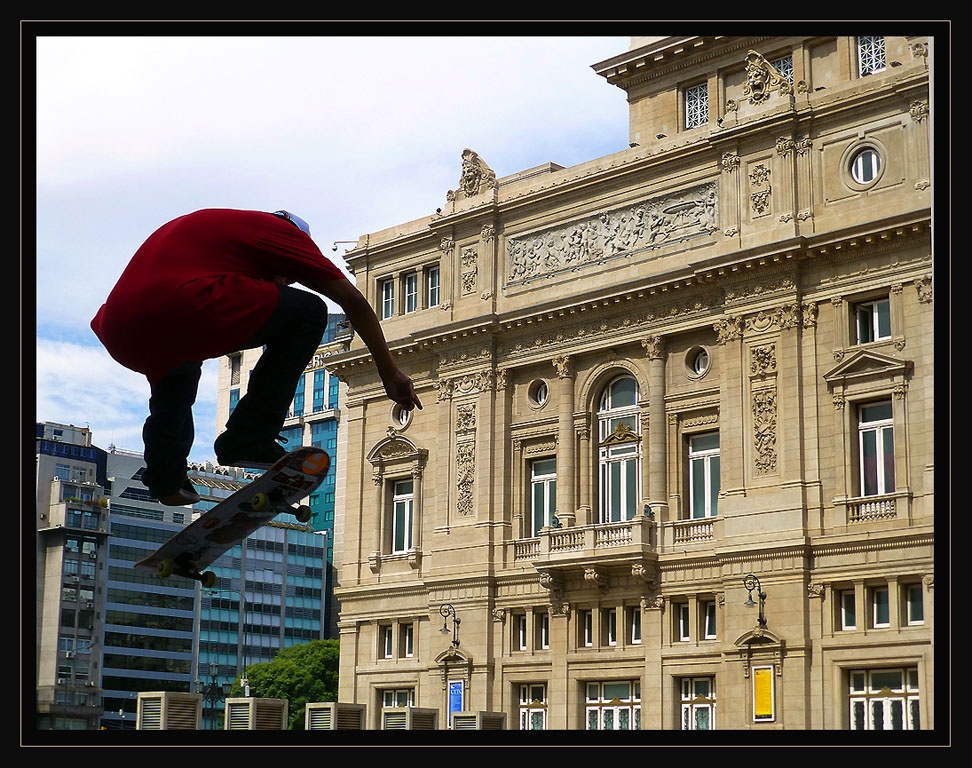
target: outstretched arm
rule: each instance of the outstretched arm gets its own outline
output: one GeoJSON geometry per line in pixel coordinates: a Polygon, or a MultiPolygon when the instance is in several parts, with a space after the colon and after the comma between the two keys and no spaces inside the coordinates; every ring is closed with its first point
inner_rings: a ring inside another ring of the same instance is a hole
{"type": "Polygon", "coordinates": [[[372,355],[386,392],[389,398],[407,410],[415,408],[422,409],[422,405],[415,391],[412,380],[402,371],[394,361],[386,341],[378,319],[373,309],[366,299],[353,283],[344,279],[334,279],[306,286],[332,300],[341,306],[353,326],[355,331],[364,341],[372,355]]]}

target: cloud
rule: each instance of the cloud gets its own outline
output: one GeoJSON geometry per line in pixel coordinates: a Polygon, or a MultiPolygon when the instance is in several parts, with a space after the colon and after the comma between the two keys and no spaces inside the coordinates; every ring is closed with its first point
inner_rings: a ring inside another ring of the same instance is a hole
{"type": "MultiPolygon", "coordinates": [[[[148,413],[149,385],[143,376],[125,369],[113,360],[103,348],[67,342],[38,339],[36,349],[36,420],[91,427],[94,445],[106,449],[113,444],[116,448],[142,452],[141,426],[148,413]]],[[[217,386],[217,361],[206,361],[195,408],[196,440],[191,456],[192,460],[201,461],[213,458],[212,444],[215,434],[215,409],[217,386]]]]}
{"type": "MultiPolygon", "coordinates": [[[[627,106],[624,93],[592,72],[590,66],[627,50],[628,37],[469,36],[241,35],[205,34],[216,26],[197,25],[188,37],[154,32],[151,24],[124,29],[144,29],[149,34],[97,36],[105,26],[78,23],[76,33],[43,35],[43,24],[36,40],[36,110],[25,116],[25,156],[32,136],[36,142],[36,262],[37,420],[90,425],[97,445],[141,450],[141,426],[147,411],[148,387],[143,378],[120,367],[104,352],[88,325],[138,246],[169,219],[200,208],[291,209],[307,220],[322,251],[331,257],[331,244],[431,215],[459,185],[462,149],[473,148],[500,178],[551,161],[568,167],[627,148],[627,106]]],[[[211,458],[215,429],[216,361],[209,361],[200,384],[193,461],[211,458]]],[[[337,25],[301,25],[301,31],[350,29],[337,25]]],[[[262,34],[269,24],[253,25],[262,34]]]]}

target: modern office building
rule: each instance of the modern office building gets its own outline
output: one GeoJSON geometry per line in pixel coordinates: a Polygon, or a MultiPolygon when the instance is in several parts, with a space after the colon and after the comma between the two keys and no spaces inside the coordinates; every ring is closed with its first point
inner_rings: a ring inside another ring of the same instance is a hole
{"type": "MultiPolygon", "coordinates": [[[[270,661],[282,647],[323,637],[327,536],[285,515],[257,531],[213,563],[218,579],[214,589],[204,591],[196,581],[175,576],[166,579],[132,566],[205,511],[256,476],[243,470],[200,464],[189,475],[202,500],[194,507],[163,507],[139,481],[144,468],[141,453],[94,447],[90,429],[46,422],[37,426],[37,583],[36,598],[37,729],[48,730],[134,728],[138,691],[195,691],[209,684],[215,671],[218,685],[235,680],[248,664],[270,661]]],[[[203,721],[206,729],[221,721],[222,701],[207,701],[203,721]]]]}
{"type": "MultiPolygon", "coordinates": [[[[324,608],[327,589],[327,532],[315,532],[309,525],[298,522],[294,516],[284,514],[235,545],[208,568],[216,574],[218,580],[211,589],[204,588],[196,582],[174,578],[198,594],[197,610],[198,642],[196,648],[196,691],[216,690],[240,677],[245,681],[247,666],[272,661],[278,651],[291,645],[322,639],[325,631],[324,608]]],[[[200,514],[254,478],[250,473],[239,472],[236,478],[232,469],[214,467],[208,464],[195,467],[189,476],[201,499],[194,507],[195,514],[200,514]]],[[[221,729],[223,720],[223,698],[205,698],[203,729],[221,729]]]]}
{"type": "MultiPolygon", "coordinates": [[[[347,349],[353,334],[343,313],[331,311],[321,344],[298,383],[293,401],[281,434],[284,447],[290,449],[303,445],[322,448],[330,455],[332,463],[323,483],[305,502],[313,510],[309,528],[323,535],[327,548],[327,562],[331,564],[333,557],[335,502],[335,479],[341,474],[337,445],[340,416],[338,408],[340,381],[324,367],[331,356],[347,349]]],[[[219,363],[217,405],[217,428],[220,433],[235,405],[245,393],[250,373],[262,353],[262,349],[247,349],[222,358],[219,363]]],[[[328,588],[325,593],[324,618],[325,637],[336,637],[336,609],[332,604],[333,596],[328,588]]],[[[328,573],[327,582],[332,583],[333,575],[328,573]]]]}
{"type": "Polygon", "coordinates": [[[773,730],[928,729],[935,727],[934,307],[931,146],[934,40],[917,29],[911,35],[632,38],[630,49],[592,66],[608,87],[621,88],[629,104],[629,147],[569,168],[552,162],[501,177],[474,150],[457,151],[457,189],[444,191],[441,211],[361,236],[345,258],[380,317],[396,358],[416,382],[425,408],[405,415],[387,400],[361,340],[327,362],[348,389],[341,411],[335,552],[341,657],[339,701],[366,706],[368,729],[410,720],[447,728],[458,710],[511,729],[773,730]]]}
{"type": "Polygon", "coordinates": [[[104,610],[101,617],[102,641],[102,725],[110,729],[135,727],[138,692],[155,690],[188,691],[194,679],[195,617],[196,593],[192,583],[181,579],[160,580],[152,571],[134,569],[134,563],[147,556],[192,520],[192,509],[188,507],[165,507],[152,497],[140,480],[144,465],[141,454],[109,447],[106,495],[108,502],[108,540],[105,554],[107,566],[101,587],[104,592],[104,610]]]}
{"type": "Polygon", "coordinates": [[[91,730],[97,728],[101,713],[102,614],[104,607],[105,556],[107,552],[108,514],[104,488],[107,482],[107,453],[93,446],[89,428],[49,423],[37,424],[35,433],[36,451],[36,507],[34,632],[35,708],[35,727],[40,730],[91,730]]]}

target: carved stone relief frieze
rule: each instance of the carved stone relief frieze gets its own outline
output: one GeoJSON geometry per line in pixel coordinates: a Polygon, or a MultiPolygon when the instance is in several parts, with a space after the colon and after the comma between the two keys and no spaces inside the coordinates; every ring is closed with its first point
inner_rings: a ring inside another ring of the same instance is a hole
{"type": "Polygon", "coordinates": [[[457,477],[456,481],[458,493],[457,498],[457,514],[467,516],[473,512],[473,487],[475,472],[475,448],[472,440],[456,444],[456,457],[457,477]]]}
{"type": "Polygon", "coordinates": [[[711,182],[651,199],[566,225],[507,238],[507,285],[526,284],[532,280],[571,271],[674,243],[709,234],[717,229],[718,215],[717,183],[711,182]]]}
{"type": "Polygon", "coordinates": [[[471,403],[470,404],[458,405],[456,411],[456,433],[466,432],[475,429],[476,425],[476,405],[471,403]]]}
{"type": "Polygon", "coordinates": [[[478,266],[478,261],[477,252],[475,247],[468,247],[463,250],[460,258],[461,270],[460,277],[462,295],[469,295],[475,293],[477,284],[478,266]]]}
{"type": "Polygon", "coordinates": [[[756,389],[752,394],[753,435],[754,449],[754,466],[757,474],[768,474],[776,471],[777,463],[777,394],[775,388],[756,389]]]}
{"type": "Polygon", "coordinates": [[[765,375],[776,371],[776,358],[775,345],[770,344],[753,347],[751,350],[751,358],[750,371],[751,375],[765,375]]]}
{"type": "Polygon", "coordinates": [[[758,216],[768,212],[771,189],[769,182],[770,169],[762,164],[758,164],[752,167],[749,177],[750,185],[755,191],[751,192],[750,199],[752,209],[754,214],[758,216]]]}

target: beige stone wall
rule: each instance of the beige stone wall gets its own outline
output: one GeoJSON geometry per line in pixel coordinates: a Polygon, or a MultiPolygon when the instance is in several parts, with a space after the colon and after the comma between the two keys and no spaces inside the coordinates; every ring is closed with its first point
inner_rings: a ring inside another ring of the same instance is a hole
{"type": "Polygon", "coordinates": [[[853,669],[917,668],[923,729],[934,725],[933,312],[925,39],[888,38],[888,70],[861,79],[853,75],[851,38],[705,39],[705,55],[672,48],[654,64],[641,47],[595,67],[608,81],[629,91],[633,133],[651,133],[651,141],[573,168],[544,167],[496,180],[481,157],[464,153],[460,182],[436,215],[362,237],[347,260],[377,306],[379,281],[439,264],[441,304],[385,320],[382,327],[426,405],[404,427],[385,399],[361,342],[331,363],[347,386],[341,421],[343,482],[336,547],[342,647],[339,700],[367,704],[369,729],[381,727],[382,691],[412,691],[414,706],[439,710],[439,727],[446,727],[449,682],[463,680],[466,710],[505,712],[509,729],[520,727],[520,686],[545,685],[547,728],[585,728],[587,684],[627,680],[640,686],[641,729],[680,729],[685,681],[709,677],[715,686],[715,726],[720,729],[847,729],[848,678],[853,669]],[[603,388],[620,373],[638,381],[638,510],[650,504],[653,516],[609,525],[599,521],[598,409],[603,388]],[[893,403],[895,490],[875,511],[862,502],[858,478],[857,407],[885,397],[893,403]],[[720,488],[717,517],[692,520],[688,510],[687,442],[692,435],[719,432],[720,488]],[[557,527],[533,537],[529,519],[531,460],[557,458],[557,527]],[[753,48],[770,58],[792,50],[795,86],[772,84],[764,101],[746,100],[748,54],[753,48]],[[852,337],[854,306],[883,296],[891,303],[892,339],[862,345],[852,337]],[[392,490],[401,479],[414,482],[412,548],[393,555],[389,545],[392,490]],[[709,82],[711,121],[687,132],[679,122],[679,87],[688,82],[709,82]],[[851,155],[866,146],[877,149],[884,165],[875,184],[858,185],[848,174],[851,155]],[[839,595],[849,589],[858,594],[859,630],[839,630],[839,595]],[[889,626],[868,628],[866,613],[875,588],[889,594],[889,626]],[[905,588],[921,584],[925,622],[910,626],[903,620],[905,588]],[[774,718],[754,722],[753,697],[757,678],[775,698],[774,718]],[[756,574],[765,594],[765,628],[756,623],[760,608],[746,606],[746,575],[756,574]],[[441,633],[444,603],[461,618],[458,649],[441,633]],[[709,603],[715,615],[715,637],[699,637],[709,603]],[[688,611],[691,639],[678,639],[680,611],[688,611]],[[710,365],[700,374],[691,363],[704,350],[710,365]],[[583,641],[587,611],[592,616],[591,646],[583,641]],[[630,636],[635,616],[642,623],[639,643],[630,636]]]}

